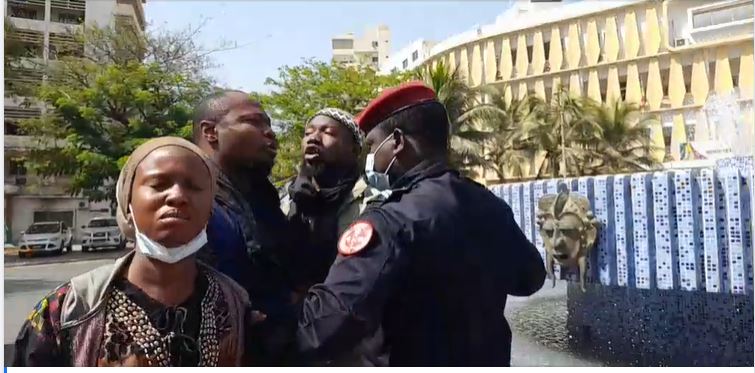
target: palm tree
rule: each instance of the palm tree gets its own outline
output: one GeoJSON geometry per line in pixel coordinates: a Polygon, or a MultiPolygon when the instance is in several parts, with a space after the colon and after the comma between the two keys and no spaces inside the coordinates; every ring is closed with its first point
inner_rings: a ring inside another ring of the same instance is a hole
{"type": "Polygon", "coordinates": [[[525,165],[529,163],[535,154],[533,149],[522,142],[522,127],[531,126],[538,120],[537,101],[529,96],[523,99],[513,99],[508,102],[500,91],[491,88],[483,91],[489,99],[475,106],[467,111],[459,118],[459,122],[476,122],[478,127],[486,128],[489,132],[485,144],[485,166],[495,172],[499,180],[525,177],[527,172],[525,165]]]}
{"type": "Polygon", "coordinates": [[[588,108],[589,118],[599,130],[599,136],[593,143],[592,151],[595,162],[592,172],[596,174],[607,174],[648,170],[658,167],[658,162],[652,157],[652,153],[656,150],[652,143],[649,135],[650,125],[654,123],[655,119],[641,114],[638,106],[632,103],[627,103],[619,101],[609,104],[601,105],[594,103],[590,104],[588,108]]]}
{"type": "Polygon", "coordinates": [[[538,98],[529,97],[530,104],[535,118],[524,123],[521,128],[520,144],[541,159],[536,165],[537,169],[536,178],[582,175],[591,162],[588,147],[600,131],[585,113],[588,102],[585,98],[571,96],[565,89],[560,87],[554,91],[554,97],[548,102],[538,98]]]}
{"type": "Polygon", "coordinates": [[[469,176],[474,174],[474,168],[485,164],[483,153],[483,143],[488,137],[490,133],[483,128],[477,126],[485,124],[478,121],[470,120],[459,120],[465,113],[479,104],[479,91],[470,87],[459,75],[455,68],[449,68],[441,60],[437,65],[425,67],[417,71],[415,77],[423,81],[436,92],[439,101],[445,106],[448,115],[450,148],[449,163],[469,176]]]}

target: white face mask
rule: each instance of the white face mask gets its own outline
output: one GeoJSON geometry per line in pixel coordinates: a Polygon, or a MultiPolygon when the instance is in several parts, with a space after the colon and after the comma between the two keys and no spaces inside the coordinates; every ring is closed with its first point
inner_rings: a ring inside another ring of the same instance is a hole
{"type": "MultiPolygon", "coordinates": [[[[206,228],[203,228],[197,236],[186,244],[171,248],[168,248],[157,242],[151,239],[139,231],[135,222],[132,219],[135,233],[135,242],[137,250],[145,256],[165,263],[172,264],[176,263],[195,253],[204,246],[207,242],[206,228]]],[[[131,206],[128,207],[131,211],[131,206]]]]}
{"type": "Polygon", "coordinates": [[[374,168],[375,156],[382,147],[393,135],[393,133],[383,140],[374,153],[370,153],[366,156],[365,165],[365,173],[368,185],[380,191],[386,191],[390,189],[390,178],[389,180],[388,172],[396,160],[396,156],[393,157],[388,166],[384,172],[377,172],[374,168]]]}

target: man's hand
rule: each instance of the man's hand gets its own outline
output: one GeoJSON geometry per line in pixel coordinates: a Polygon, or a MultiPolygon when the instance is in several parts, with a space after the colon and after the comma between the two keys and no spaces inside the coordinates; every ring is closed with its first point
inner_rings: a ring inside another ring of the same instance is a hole
{"type": "Polygon", "coordinates": [[[267,317],[268,316],[260,311],[252,310],[251,313],[251,324],[253,325],[261,322],[265,320],[266,320],[267,317]]]}

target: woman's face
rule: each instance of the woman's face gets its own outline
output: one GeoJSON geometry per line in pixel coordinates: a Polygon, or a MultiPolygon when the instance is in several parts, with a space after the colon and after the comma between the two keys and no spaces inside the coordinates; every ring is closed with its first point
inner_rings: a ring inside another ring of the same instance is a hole
{"type": "Polygon", "coordinates": [[[210,216],[213,198],[211,184],[211,175],[205,163],[199,156],[187,149],[175,146],[160,147],[151,153],[138,165],[134,179],[131,197],[132,218],[141,233],[168,248],[180,246],[192,240],[205,228],[210,216]]]}

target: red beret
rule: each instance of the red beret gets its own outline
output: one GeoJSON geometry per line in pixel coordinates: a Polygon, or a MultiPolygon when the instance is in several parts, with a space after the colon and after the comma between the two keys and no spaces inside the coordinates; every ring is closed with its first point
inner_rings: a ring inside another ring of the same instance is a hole
{"type": "Polygon", "coordinates": [[[367,106],[355,119],[361,130],[366,134],[377,125],[397,113],[405,109],[424,103],[437,100],[435,92],[420,81],[414,81],[384,90],[379,96],[370,102],[367,106]]]}

